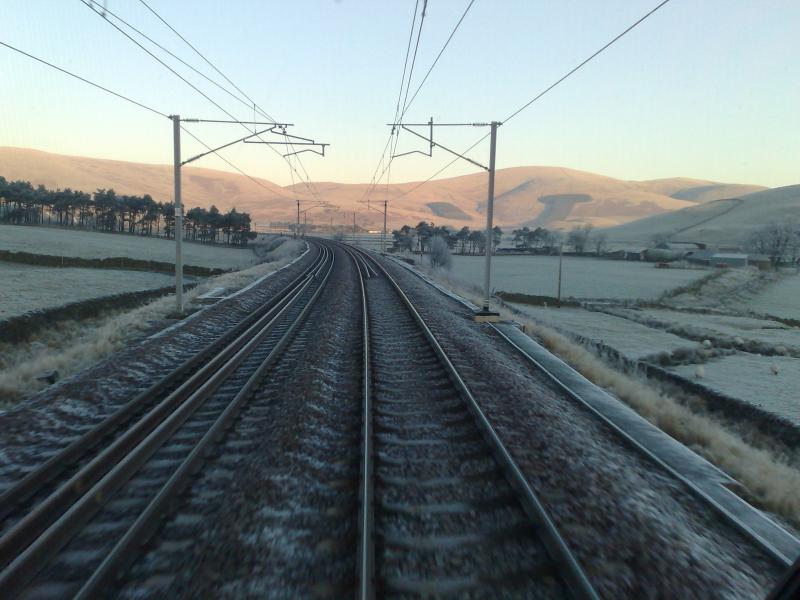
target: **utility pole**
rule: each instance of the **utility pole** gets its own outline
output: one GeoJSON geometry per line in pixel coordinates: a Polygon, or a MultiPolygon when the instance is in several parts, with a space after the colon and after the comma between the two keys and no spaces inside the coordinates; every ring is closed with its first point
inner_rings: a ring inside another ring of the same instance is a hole
{"type": "MultiPolygon", "coordinates": [[[[474,314],[474,320],[480,322],[495,322],[499,320],[499,313],[491,310],[491,261],[493,241],[493,212],[496,154],[497,128],[503,123],[496,121],[489,123],[434,123],[432,118],[426,123],[393,123],[387,125],[392,127],[392,134],[398,127],[428,142],[429,147],[427,152],[416,150],[394,155],[391,158],[412,154],[421,154],[431,157],[434,147],[438,147],[487,171],[489,175],[488,187],[487,220],[485,235],[486,250],[484,280],[484,299],[482,309],[474,314]],[[491,139],[490,148],[490,163],[488,167],[446,147],[433,140],[434,127],[458,127],[460,126],[484,127],[489,126],[491,139]],[[429,129],[429,136],[427,137],[409,128],[411,127],[425,127],[429,129]]],[[[386,228],[384,225],[384,238],[386,228]]]]}
{"type": "Polygon", "coordinates": [[[387,221],[388,203],[388,199],[384,199],[384,208],[383,215],[384,219],[383,228],[383,234],[382,253],[385,254],[386,252],[387,230],[387,221]]]}
{"type": "Polygon", "coordinates": [[[294,237],[297,238],[299,234],[300,228],[300,201],[298,197],[297,202],[297,217],[295,233],[294,237]]]}
{"type": "Polygon", "coordinates": [[[559,263],[558,270],[557,293],[557,307],[560,308],[561,306],[561,298],[562,276],[563,250],[563,242],[561,242],[559,246],[559,263]]]}
{"type": "Polygon", "coordinates": [[[181,194],[181,168],[180,129],[180,115],[174,115],[170,117],[173,122],[174,154],[174,232],[176,243],[176,259],[175,266],[176,288],[176,307],[179,314],[182,314],[184,308],[183,301],[183,268],[182,245],[183,217],[183,210],[181,194]]]}
{"type": "Polygon", "coordinates": [[[382,251],[385,255],[386,251],[387,225],[388,199],[385,199],[383,203],[385,208],[382,211],[378,208],[371,205],[371,201],[369,200],[358,202],[361,204],[366,204],[368,209],[375,210],[383,215],[383,222],[382,239],[381,237],[382,245],[382,251]]]}
{"type": "Polygon", "coordinates": [[[304,240],[306,236],[307,226],[307,211],[305,211],[304,214],[303,236],[304,240]]]}
{"type": "Polygon", "coordinates": [[[491,257],[493,249],[493,213],[495,174],[496,144],[498,122],[492,121],[490,127],[490,161],[488,173],[489,180],[488,185],[487,217],[486,232],[486,249],[484,283],[484,300],[482,313],[487,316],[492,315],[490,310],[491,290],[490,286],[491,280],[491,257]]]}
{"type": "Polygon", "coordinates": [[[353,245],[357,244],[356,243],[356,212],[353,212],[353,245]]]}

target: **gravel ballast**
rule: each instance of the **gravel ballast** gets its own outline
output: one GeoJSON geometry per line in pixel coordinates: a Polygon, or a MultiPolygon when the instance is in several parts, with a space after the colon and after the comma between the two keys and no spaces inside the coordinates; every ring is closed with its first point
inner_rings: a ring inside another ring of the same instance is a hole
{"type": "Polygon", "coordinates": [[[713,515],[711,510],[686,492],[683,486],[624,445],[613,433],[568,398],[533,367],[521,362],[516,352],[486,326],[474,323],[470,311],[405,269],[386,260],[386,266],[414,302],[497,429],[602,597],[617,598],[667,597],[694,598],[751,598],[764,596],[782,572],[760,550],[713,515]]]}

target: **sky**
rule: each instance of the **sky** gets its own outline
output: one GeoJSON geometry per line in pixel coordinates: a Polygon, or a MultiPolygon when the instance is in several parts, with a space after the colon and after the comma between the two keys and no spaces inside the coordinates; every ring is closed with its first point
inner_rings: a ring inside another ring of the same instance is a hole
{"type": "MultiPolygon", "coordinates": [[[[577,73],[498,130],[497,168],[528,165],[563,166],[634,181],[679,176],[719,181],[779,186],[799,183],[800,110],[800,2],[789,0],[673,0],[577,73]]],[[[416,0],[147,0],[152,7],[274,119],[295,124],[288,132],[331,144],[324,157],[304,153],[301,166],[313,181],[370,182],[386,143],[396,106],[416,0]]],[[[405,122],[500,122],[658,4],[658,0],[476,0],[406,114],[405,122]]],[[[167,119],[120,100],[0,46],[3,98],[0,104],[0,146],[30,147],[57,153],[151,163],[172,163],[172,125],[167,119]]],[[[165,113],[205,119],[227,119],[224,113],[131,42],[79,0],[3,0],[1,40],[165,113]]],[[[108,8],[239,97],[242,96],[137,0],[99,0],[108,8]]],[[[411,81],[412,95],[470,0],[428,0],[411,81]]],[[[220,152],[246,173],[285,185],[297,178],[279,155],[263,145],[237,144],[220,152]]],[[[425,180],[452,159],[438,148],[431,157],[414,154],[395,159],[388,174],[392,182],[425,180]]],[[[165,61],[239,120],[253,120],[253,110],[154,48],[165,61]]],[[[211,145],[220,145],[246,135],[240,124],[186,124],[187,129],[211,145]]],[[[461,152],[487,132],[475,127],[443,127],[436,130],[435,141],[461,152]]],[[[428,149],[423,141],[403,133],[396,152],[428,149]]],[[[475,166],[460,160],[439,177],[476,172],[475,166]]],[[[476,162],[488,164],[488,142],[469,152],[476,162]]],[[[192,165],[232,170],[212,155],[192,165]]],[[[204,150],[184,135],[184,158],[204,150]]]]}

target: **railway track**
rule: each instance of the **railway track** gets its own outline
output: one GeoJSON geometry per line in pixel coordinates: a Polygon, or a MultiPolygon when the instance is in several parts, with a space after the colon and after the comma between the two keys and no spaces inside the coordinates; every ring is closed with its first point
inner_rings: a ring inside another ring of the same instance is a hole
{"type": "Polygon", "coordinates": [[[333,251],[323,244],[311,265],[251,318],[70,444],[2,494],[3,526],[0,542],[0,586],[4,597],[96,597],[120,576],[203,461],[205,455],[248,400],[297,331],[325,285],[334,265],[333,251]]]}
{"type": "Polygon", "coordinates": [[[362,292],[363,366],[362,431],[357,596],[362,599],[390,596],[437,596],[591,598],[598,597],[525,478],[419,313],[391,276],[366,253],[349,249],[359,271],[362,292]]]}

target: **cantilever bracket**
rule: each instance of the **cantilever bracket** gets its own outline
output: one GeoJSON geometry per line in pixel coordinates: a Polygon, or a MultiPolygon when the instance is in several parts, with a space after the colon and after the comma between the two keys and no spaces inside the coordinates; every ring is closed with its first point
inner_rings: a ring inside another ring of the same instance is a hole
{"type": "MultiPolygon", "coordinates": [[[[394,155],[393,154],[392,158],[418,153],[432,158],[433,147],[437,147],[465,160],[484,170],[489,171],[490,169],[484,165],[475,161],[464,155],[454,151],[438,143],[434,142],[433,137],[433,129],[434,125],[432,117],[426,125],[429,127],[429,137],[425,137],[405,124],[400,123],[399,127],[424,140],[429,143],[429,149],[427,153],[422,151],[417,150],[394,155]]],[[[485,124],[479,123],[473,123],[472,126],[482,126],[485,124]]]]}

